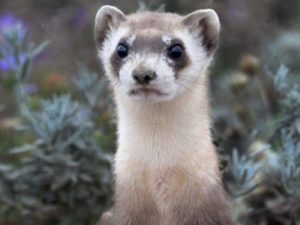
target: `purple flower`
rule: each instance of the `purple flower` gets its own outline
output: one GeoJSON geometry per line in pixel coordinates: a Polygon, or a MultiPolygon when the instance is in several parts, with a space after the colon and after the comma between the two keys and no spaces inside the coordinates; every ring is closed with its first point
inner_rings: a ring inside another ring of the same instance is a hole
{"type": "Polygon", "coordinates": [[[2,31],[6,29],[9,29],[10,27],[14,26],[20,22],[11,14],[5,14],[0,16],[0,30],[2,31]]]}
{"type": "Polygon", "coordinates": [[[25,54],[20,54],[19,59],[19,64],[15,56],[11,55],[7,57],[0,59],[0,70],[4,72],[9,72],[7,71],[15,70],[17,67],[20,64],[23,64],[25,62],[26,58],[25,54]]]}
{"type": "Polygon", "coordinates": [[[8,13],[7,14],[1,15],[0,16],[0,42],[1,40],[6,38],[4,37],[10,34],[13,33],[17,36],[17,40],[20,44],[21,43],[24,41],[26,34],[26,30],[24,27],[23,23],[12,14],[8,13]]]}
{"type": "Polygon", "coordinates": [[[0,61],[0,70],[6,72],[10,70],[10,65],[8,64],[10,64],[7,60],[3,59],[2,59],[0,61]]]}
{"type": "MultiPolygon", "coordinates": [[[[0,15],[0,41],[11,43],[11,40],[13,40],[16,46],[22,46],[23,43],[26,35],[26,30],[20,21],[13,14],[7,13],[6,14],[0,15]]],[[[24,63],[26,59],[26,55],[23,53],[19,53],[18,60],[14,54],[13,49],[9,44],[8,46],[4,45],[0,50],[0,70],[4,72],[7,72],[11,70],[15,70],[20,64],[24,63]]]]}
{"type": "Polygon", "coordinates": [[[38,91],[38,87],[34,84],[26,84],[24,87],[24,91],[27,95],[31,95],[37,92],[38,91]]]}
{"type": "Polygon", "coordinates": [[[74,22],[73,23],[75,27],[79,30],[83,29],[86,25],[88,21],[88,13],[86,9],[84,8],[78,8],[76,11],[74,18],[74,22]]]}
{"type": "Polygon", "coordinates": [[[5,30],[9,30],[14,27],[18,25],[22,25],[22,24],[13,14],[7,13],[8,14],[0,15],[0,31],[1,33],[7,31],[5,30]]]}

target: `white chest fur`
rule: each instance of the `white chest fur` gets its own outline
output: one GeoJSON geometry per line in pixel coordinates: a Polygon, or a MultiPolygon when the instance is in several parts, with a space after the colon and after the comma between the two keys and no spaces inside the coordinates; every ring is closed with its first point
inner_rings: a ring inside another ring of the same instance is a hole
{"type": "Polygon", "coordinates": [[[154,200],[161,211],[165,212],[176,194],[180,189],[184,189],[188,190],[187,186],[191,183],[196,184],[201,188],[202,184],[212,183],[216,182],[217,172],[217,160],[214,149],[212,145],[209,127],[210,123],[208,116],[208,104],[206,94],[206,90],[193,88],[197,91],[189,92],[179,98],[175,102],[156,104],[145,104],[133,102],[117,94],[116,98],[118,109],[118,148],[115,159],[115,171],[117,183],[128,188],[133,191],[140,192],[154,200]]]}

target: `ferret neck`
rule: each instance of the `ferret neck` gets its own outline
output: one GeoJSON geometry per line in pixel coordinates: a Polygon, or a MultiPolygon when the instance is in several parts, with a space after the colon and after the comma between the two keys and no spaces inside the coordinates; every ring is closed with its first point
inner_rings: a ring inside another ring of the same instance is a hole
{"type": "MultiPolygon", "coordinates": [[[[193,87],[174,100],[167,102],[149,104],[149,103],[136,102],[129,99],[124,96],[116,95],[117,108],[118,114],[118,134],[119,148],[130,148],[130,145],[142,145],[146,147],[148,146],[155,149],[156,147],[155,143],[160,143],[157,145],[167,145],[163,147],[167,147],[173,148],[176,146],[170,146],[174,143],[185,146],[189,143],[199,143],[199,140],[203,142],[204,141],[211,142],[210,134],[209,103],[207,95],[207,82],[203,81],[204,82],[195,82],[193,87]]],[[[158,146],[158,148],[162,148],[162,146],[158,146]]]]}

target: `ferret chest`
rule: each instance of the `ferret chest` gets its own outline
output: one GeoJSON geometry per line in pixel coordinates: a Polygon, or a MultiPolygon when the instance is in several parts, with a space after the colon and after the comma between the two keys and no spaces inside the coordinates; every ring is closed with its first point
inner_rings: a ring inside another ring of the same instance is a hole
{"type": "Polygon", "coordinates": [[[170,196],[171,188],[170,180],[171,180],[170,176],[167,172],[158,174],[154,177],[153,178],[151,184],[152,182],[152,195],[157,201],[164,202],[168,200],[170,196]]]}
{"type": "Polygon", "coordinates": [[[151,194],[156,201],[159,205],[162,204],[169,202],[172,198],[176,192],[180,190],[184,184],[187,178],[187,173],[184,169],[176,167],[171,168],[158,169],[150,175],[150,180],[151,194]]]}

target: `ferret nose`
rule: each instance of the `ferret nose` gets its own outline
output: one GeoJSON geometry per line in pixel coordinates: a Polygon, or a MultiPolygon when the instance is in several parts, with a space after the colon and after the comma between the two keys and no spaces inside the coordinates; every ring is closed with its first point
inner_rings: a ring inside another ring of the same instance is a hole
{"type": "Polygon", "coordinates": [[[148,70],[134,70],[133,73],[133,78],[136,82],[138,84],[144,85],[148,85],[152,80],[156,79],[157,75],[154,71],[148,70]]]}

